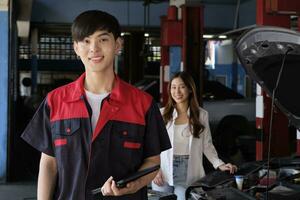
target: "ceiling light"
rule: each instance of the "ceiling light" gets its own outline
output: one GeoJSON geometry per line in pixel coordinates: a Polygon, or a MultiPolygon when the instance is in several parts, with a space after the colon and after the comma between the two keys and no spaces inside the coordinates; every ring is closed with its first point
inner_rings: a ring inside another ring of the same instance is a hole
{"type": "Polygon", "coordinates": [[[203,35],[203,38],[208,39],[215,37],[212,35],[203,35]]]}
{"type": "Polygon", "coordinates": [[[226,39],[228,37],[225,35],[219,35],[218,38],[221,39],[226,39]]]}
{"type": "Polygon", "coordinates": [[[130,32],[121,32],[121,36],[128,35],[130,35],[130,32]]]}

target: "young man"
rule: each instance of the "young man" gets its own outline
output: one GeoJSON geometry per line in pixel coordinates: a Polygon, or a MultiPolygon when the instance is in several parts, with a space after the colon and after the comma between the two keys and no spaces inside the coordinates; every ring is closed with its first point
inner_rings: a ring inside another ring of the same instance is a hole
{"type": "Polygon", "coordinates": [[[40,163],[40,168],[38,180],[38,200],[57,199],[65,200],[104,199],[133,200],[147,200],[147,185],[155,177],[156,172],[152,173],[127,184],[125,188],[117,188],[115,181],[125,177],[137,171],[160,163],[159,153],[171,147],[164,124],[158,108],[151,96],[122,81],[113,71],[114,58],[118,53],[121,47],[120,30],[118,21],[111,15],[102,11],[92,10],[81,13],[75,20],[72,26],[72,34],[74,42],[74,50],[85,66],[85,73],[72,83],[58,88],[49,93],[39,108],[21,137],[42,153],[40,163]],[[93,195],[91,191],[101,186],[102,195],[93,195]]]}

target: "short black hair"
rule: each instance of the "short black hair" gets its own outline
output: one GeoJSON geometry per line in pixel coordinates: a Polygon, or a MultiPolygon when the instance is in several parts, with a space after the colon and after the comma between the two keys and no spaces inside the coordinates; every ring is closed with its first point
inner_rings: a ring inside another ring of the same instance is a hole
{"type": "Polygon", "coordinates": [[[81,41],[86,37],[87,37],[95,32],[95,31],[100,30],[105,30],[113,34],[115,39],[116,39],[121,36],[120,35],[121,29],[120,31],[120,26],[118,21],[115,17],[110,14],[103,11],[97,10],[89,10],[82,13],[76,17],[71,27],[72,37],[74,41],[81,41]]]}

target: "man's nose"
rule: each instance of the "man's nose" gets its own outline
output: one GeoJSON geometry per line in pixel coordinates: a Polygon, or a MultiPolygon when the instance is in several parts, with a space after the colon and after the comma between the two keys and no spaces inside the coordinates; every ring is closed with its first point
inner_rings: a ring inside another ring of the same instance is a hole
{"type": "Polygon", "coordinates": [[[90,51],[95,52],[99,51],[101,48],[100,43],[97,41],[93,41],[91,42],[90,51]]]}

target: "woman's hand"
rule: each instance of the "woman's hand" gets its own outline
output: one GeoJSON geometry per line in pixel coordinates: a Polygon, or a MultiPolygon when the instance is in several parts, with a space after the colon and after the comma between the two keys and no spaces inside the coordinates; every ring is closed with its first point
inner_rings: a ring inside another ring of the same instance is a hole
{"type": "Polygon", "coordinates": [[[226,163],[228,164],[223,164],[218,167],[221,171],[228,171],[232,174],[236,172],[237,170],[237,166],[230,163],[226,163]]]}
{"type": "Polygon", "coordinates": [[[164,184],[163,176],[161,171],[160,169],[156,176],[153,180],[154,183],[159,186],[163,186],[164,184]]]}

